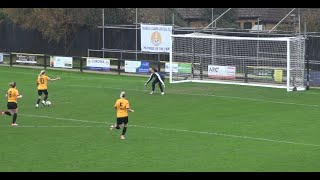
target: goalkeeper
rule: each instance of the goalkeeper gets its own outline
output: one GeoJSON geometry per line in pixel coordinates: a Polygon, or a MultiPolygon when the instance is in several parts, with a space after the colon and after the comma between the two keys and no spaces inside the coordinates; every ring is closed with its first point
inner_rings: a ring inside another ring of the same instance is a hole
{"type": "Polygon", "coordinates": [[[155,68],[150,68],[149,70],[151,73],[150,77],[146,83],[145,84],[146,87],[148,83],[154,78],[156,79],[152,82],[152,90],[150,94],[153,94],[155,91],[155,86],[158,82],[159,87],[161,91],[161,95],[164,95],[163,87],[165,87],[165,86],[164,82],[165,78],[163,74],[158,73],[158,70],[155,68]]]}

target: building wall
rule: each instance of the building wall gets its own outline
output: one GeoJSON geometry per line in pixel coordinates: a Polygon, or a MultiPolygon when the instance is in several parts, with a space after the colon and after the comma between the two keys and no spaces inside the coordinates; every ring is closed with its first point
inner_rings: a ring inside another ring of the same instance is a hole
{"type": "Polygon", "coordinates": [[[267,23],[265,27],[266,29],[267,30],[271,30],[276,24],[277,23],[267,23]]]}
{"type": "Polygon", "coordinates": [[[244,23],[247,22],[251,22],[252,23],[252,27],[256,24],[254,23],[258,21],[256,20],[239,20],[236,22],[238,22],[241,29],[244,29],[244,23]]]}
{"type": "Polygon", "coordinates": [[[189,22],[189,26],[194,27],[205,27],[209,24],[205,21],[202,21],[198,20],[196,21],[191,21],[189,22]]]}
{"type": "MultiPolygon", "coordinates": [[[[236,21],[238,22],[241,29],[244,29],[244,23],[246,22],[250,22],[252,23],[252,27],[257,24],[255,24],[257,21],[257,19],[252,19],[254,20],[240,20],[236,21]]],[[[269,30],[273,28],[276,24],[277,23],[262,23],[264,22],[260,23],[260,25],[263,24],[264,26],[264,30],[269,30]]]]}

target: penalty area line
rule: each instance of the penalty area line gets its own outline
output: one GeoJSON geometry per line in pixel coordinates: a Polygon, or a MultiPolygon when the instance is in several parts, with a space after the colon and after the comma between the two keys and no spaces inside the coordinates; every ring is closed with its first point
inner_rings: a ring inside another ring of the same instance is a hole
{"type": "MultiPolygon", "coordinates": [[[[188,93],[176,92],[172,92],[169,91],[164,93],[171,94],[185,95],[194,96],[213,97],[219,98],[230,99],[234,99],[247,101],[251,101],[265,103],[281,104],[288,105],[304,106],[313,107],[319,107],[319,105],[317,104],[308,104],[289,102],[276,101],[259,99],[240,97],[232,96],[228,96],[209,94],[200,94],[188,93]]],[[[56,85],[59,86],[78,87],[81,88],[92,88],[107,89],[120,90],[124,90],[124,88],[109,87],[93,86],[74,85],[70,85],[56,85]]],[[[143,92],[147,91],[146,89],[142,90],[138,89],[131,89],[129,88],[125,90],[143,92]]]]}
{"type": "MultiPolygon", "coordinates": [[[[181,129],[166,128],[147,126],[137,125],[133,124],[129,124],[130,127],[153,129],[169,131],[182,132],[200,134],[212,135],[226,137],[230,138],[245,139],[260,141],[264,141],[269,142],[290,144],[308,146],[320,147],[320,145],[318,144],[304,143],[289,141],[283,140],[279,140],[264,138],[245,136],[237,135],[222,133],[215,132],[197,131],[181,129]]],[[[19,114],[22,116],[26,116],[39,118],[43,118],[59,120],[68,121],[74,121],[86,123],[106,124],[111,124],[113,123],[107,122],[102,122],[83,120],[67,118],[63,118],[46,116],[42,116],[26,114],[19,114]]],[[[104,126],[87,126],[90,127],[106,127],[104,126]]],[[[58,127],[64,127],[62,126],[55,126],[58,127]]],[[[71,127],[73,126],[68,126],[71,127]]]]}

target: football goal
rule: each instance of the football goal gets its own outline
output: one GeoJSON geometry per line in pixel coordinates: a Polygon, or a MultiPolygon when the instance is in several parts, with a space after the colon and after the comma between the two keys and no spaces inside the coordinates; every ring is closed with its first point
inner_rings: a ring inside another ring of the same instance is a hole
{"type": "Polygon", "coordinates": [[[194,82],[215,83],[234,84],[278,88],[285,88],[289,91],[298,90],[305,90],[304,79],[305,40],[302,36],[292,37],[261,38],[255,37],[236,37],[215,35],[200,33],[193,33],[191,34],[182,34],[172,35],[172,46],[170,54],[170,83],[194,82]]]}

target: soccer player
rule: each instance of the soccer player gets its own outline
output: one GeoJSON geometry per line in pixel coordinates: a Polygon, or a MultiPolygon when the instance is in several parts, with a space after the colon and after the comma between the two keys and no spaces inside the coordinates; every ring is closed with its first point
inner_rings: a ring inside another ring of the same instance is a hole
{"type": "Polygon", "coordinates": [[[163,74],[158,73],[158,70],[155,68],[150,68],[149,70],[151,73],[150,77],[146,83],[145,84],[146,87],[148,83],[154,78],[156,79],[152,82],[152,90],[150,94],[153,94],[155,91],[155,86],[158,82],[159,87],[161,91],[161,94],[164,95],[164,93],[163,88],[164,86],[165,88],[165,86],[164,82],[165,78],[163,74]],[[163,87],[161,86],[163,85],[163,87]]]}
{"type": "Polygon", "coordinates": [[[37,79],[38,97],[36,105],[36,108],[40,107],[39,106],[39,102],[40,104],[42,94],[46,95],[45,96],[43,100],[42,99],[42,103],[45,107],[46,106],[46,102],[48,98],[48,92],[47,88],[48,89],[47,85],[48,81],[53,81],[60,80],[60,77],[58,77],[54,79],[49,78],[46,74],[45,71],[46,70],[41,70],[40,74],[39,74],[37,79]]]}
{"type": "Polygon", "coordinates": [[[22,94],[21,96],[16,88],[16,84],[15,82],[11,82],[9,85],[10,87],[8,91],[7,92],[6,96],[8,99],[7,108],[9,109],[5,111],[4,109],[1,113],[1,115],[7,114],[5,115],[12,116],[13,113],[13,120],[11,125],[13,126],[17,126],[19,124],[16,124],[18,108],[17,101],[18,98],[22,98],[22,94]]]}
{"type": "Polygon", "coordinates": [[[131,109],[130,108],[129,102],[126,98],[126,96],[125,92],[121,92],[120,97],[121,98],[117,100],[114,106],[114,107],[117,112],[117,124],[112,124],[110,129],[113,130],[111,129],[115,128],[119,130],[122,125],[124,126],[122,132],[120,139],[124,140],[125,138],[125,134],[127,129],[128,121],[128,111],[133,112],[135,111],[131,109]]]}

